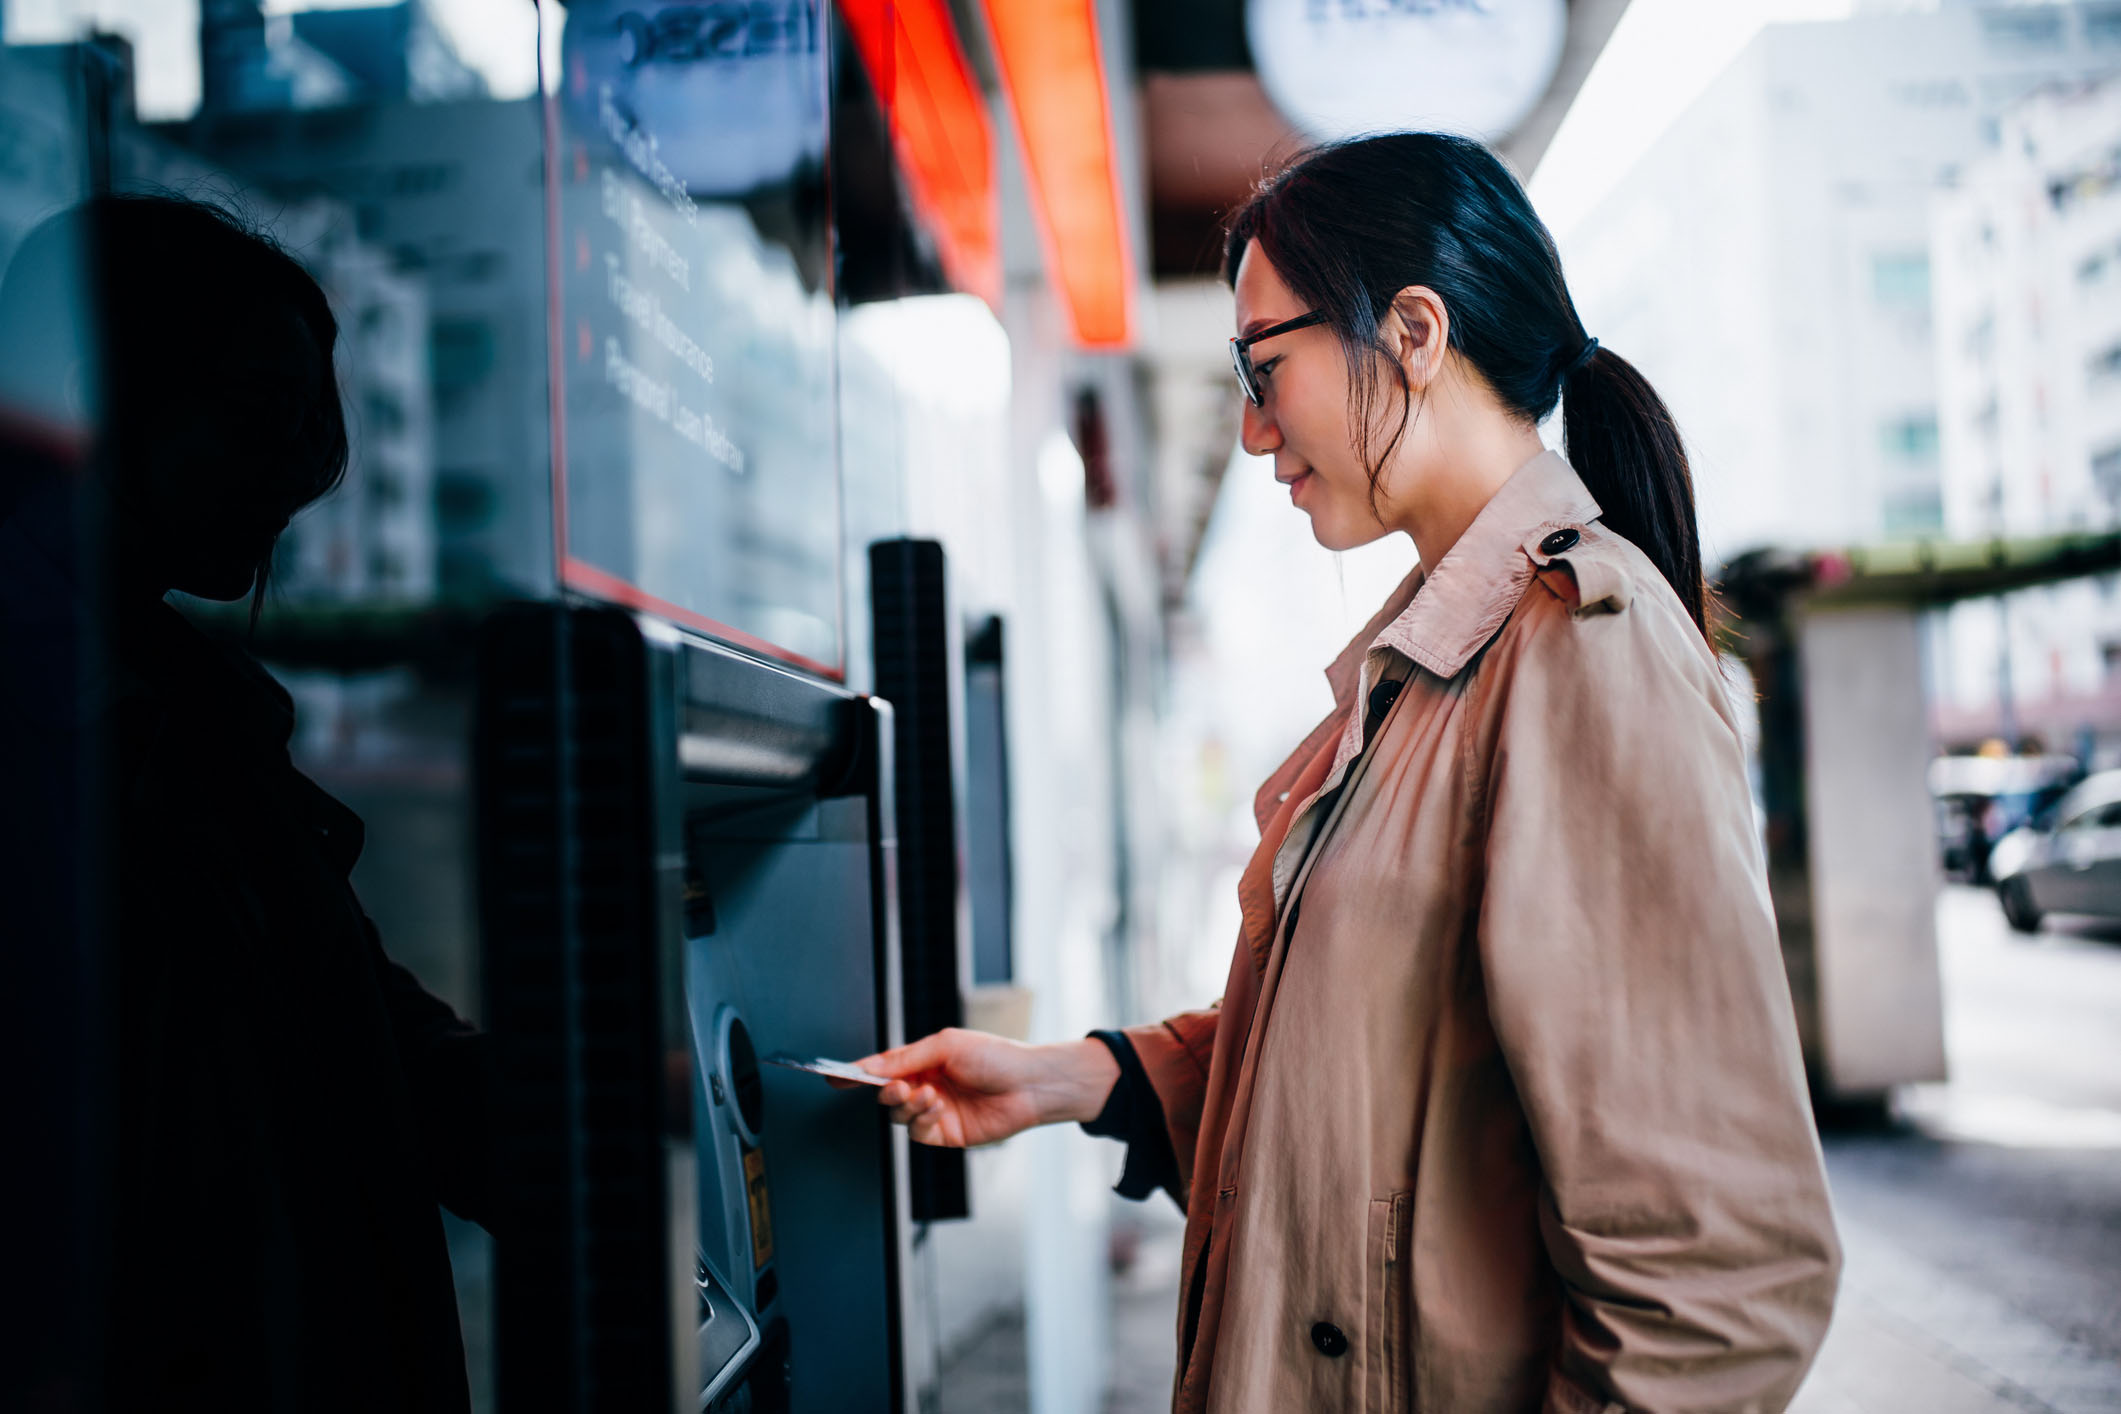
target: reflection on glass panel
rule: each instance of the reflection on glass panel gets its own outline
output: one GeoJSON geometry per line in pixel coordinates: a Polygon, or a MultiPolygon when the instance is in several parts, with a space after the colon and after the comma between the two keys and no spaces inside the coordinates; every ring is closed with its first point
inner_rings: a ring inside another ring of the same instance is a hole
{"type": "Polygon", "coordinates": [[[83,118],[86,101],[84,56],[70,46],[0,47],[0,272],[9,272],[4,346],[0,346],[0,418],[11,442],[24,438],[53,454],[77,455],[85,443],[92,415],[90,312],[79,242],[67,234],[50,230],[28,257],[38,268],[10,271],[25,239],[43,222],[65,211],[86,193],[91,167],[83,118]]]}
{"type": "Polygon", "coordinates": [[[153,127],[128,147],[122,164],[128,184],[195,192],[225,192],[308,265],[332,298],[340,323],[339,365],[355,452],[345,489],[295,521],[276,568],[278,595],[292,603],[482,603],[501,597],[549,593],[553,583],[543,348],[545,321],[544,241],[538,108],[533,100],[421,104],[395,100],[312,113],[205,113],[191,123],[153,127]]]}
{"type": "Polygon", "coordinates": [[[741,6],[605,2],[543,7],[547,23],[565,21],[552,93],[549,165],[555,246],[554,372],[559,386],[562,575],[584,592],[652,608],[692,626],[836,675],[841,664],[833,313],[826,180],[827,107],[825,17],[815,0],[741,6]]]}
{"type": "MultiPolygon", "coordinates": [[[[0,81],[0,257],[14,263],[25,231],[95,187],[207,203],[287,253],[322,290],[336,327],[331,356],[350,444],[344,481],[295,517],[277,542],[263,613],[253,626],[248,605],[173,598],[197,627],[260,660],[295,702],[289,751],[296,766],[363,819],[366,837],[351,879],[389,954],[462,1012],[476,1015],[480,994],[471,884],[467,741],[472,626],[496,599],[555,593],[546,346],[548,323],[544,154],[534,11],[519,0],[437,0],[295,12],[279,0],[205,0],[196,20],[172,28],[151,0],[52,0],[32,14],[10,6],[0,81]]],[[[74,426],[84,448],[95,361],[63,357],[47,331],[38,361],[7,358],[0,391],[0,444],[25,407],[45,426],[74,426]]],[[[490,1406],[485,1238],[455,1222],[449,1230],[473,1410],[490,1406]]],[[[228,335],[263,304],[232,295],[213,304],[228,335]]],[[[184,289],[187,267],[134,264],[157,291],[184,289]]],[[[172,424],[153,418],[126,426],[131,446],[155,450],[172,424]]],[[[265,342],[238,333],[172,347],[257,352],[265,342]]],[[[250,381],[207,379],[207,393],[241,412],[250,381]]],[[[20,530],[11,494],[20,479],[0,476],[0,535],[20,530]]]]}
{"type": "Polygon", "coordinates": [[[190,118],[204,106],[222,111],[280,111],[389,101],[436,102],[480,97],[523,98],[534,94],[537,64],[535,11],[531,5],[483,0],[401,0],[377,4],[295,0],[20,0],[0,9],[6,44],[17,46],[75,43],[95,35],[115,37],[129,53],[135,111],[146,122],[190,118]]]}

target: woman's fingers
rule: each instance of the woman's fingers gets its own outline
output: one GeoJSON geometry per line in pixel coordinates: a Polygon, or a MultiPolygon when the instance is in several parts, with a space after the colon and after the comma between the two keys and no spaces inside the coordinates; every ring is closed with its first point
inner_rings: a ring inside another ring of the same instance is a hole
{"type": "Polygon", "coordinates": [[[874,1074],[896,1078],[945,1067],[954,1037],[953,1031],[945,1030],[900,1047],[857,1060],[854,1064],[874,1074]]]}
{"type": "Polygon", "coordinates": [[[947,1120],[944,1110],[939,1106],[917,1117],[909,1127],[909,1135],[916,1142],[931,1146],[953,1146],[947,1131],[947,1120]]]}
{"type": "Polygon", "coordinates": [[[910,1125],[923,1116],[940,1109],[943,1101],[933,1087],[924,1085],[915,1089],[892,1107],[892,1118],[898,1123],[910,1125]]]}
{"type": "Polygon", "coordinates": [[[895,1081],[882,1089],[878,1095],[878,1103],[895,1111],[909,1106],[919,1096],[924,1094],[932,1098],[936,1093],[933,1086],[916,1084],[910,1081],[895,1081]]]}

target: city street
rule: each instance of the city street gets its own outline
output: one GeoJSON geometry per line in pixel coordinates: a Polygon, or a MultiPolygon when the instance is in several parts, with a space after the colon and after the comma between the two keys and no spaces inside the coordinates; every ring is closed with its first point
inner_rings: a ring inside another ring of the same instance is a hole
{"type": "Polygon", "coordinates": [[[1906,1094],[1899,1123],[1883,1130],[1829,1132],[1825,1146],[1849,1259],[1839,1314],[1814,1376],[1795,1407],[1802,1414],[1886,1414],[1890,1411],[2121,1411],[2121,928],[2059,920],[2034,939],[2012,934],[1988,892],[1954,886],[1938,902],[1952,1082],[1906,1094]]]}
{"type": "MultiPolygon", "coordinates": [[[[1792,1408],[1798,1414],[2077,1414],[2121,1410],[2121,928],[2055,920],[2035,939],[2012,934],[1987,891],[1953,886],[1938,901],[1952,1081],[1908,1093],[1891,1124],[1839,1128],[1826,1135],[1826,1152],[1849,1261],[1835,1322],[1812,1377],[1792,1408]]],[[[1136,1263],[1115,1282],[1113,1387],[1107,1414],[1153,1414],[1168,1407],[1178,1231],[1166,1204],[1132,1215],[1147,1226],[1136,1263]]]]}

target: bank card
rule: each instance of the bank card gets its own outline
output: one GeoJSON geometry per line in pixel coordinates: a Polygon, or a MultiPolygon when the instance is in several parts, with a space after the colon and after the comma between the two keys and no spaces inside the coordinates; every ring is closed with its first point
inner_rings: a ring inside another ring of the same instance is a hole
{"type": "Polygon", "coordinates": [[[881,1087],[891,1083],[889,1078],[873,1074],[847,1062],[821,1058],[805,1058],[786,1053],[780,1053],[763,1058],[767,1064],[814,1074],[834,1079],[881,1087]]]}

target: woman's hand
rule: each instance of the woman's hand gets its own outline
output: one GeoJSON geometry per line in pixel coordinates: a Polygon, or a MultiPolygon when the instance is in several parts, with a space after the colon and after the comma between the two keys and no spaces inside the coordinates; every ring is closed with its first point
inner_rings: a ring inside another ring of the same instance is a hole
{"type": "Polygon", "coordinates": [[[1038,1124],[1090,1120],[1097,1117],[1120,1074],[1109,1048],[1095,1039],[1035,1047],[986,1033],[950,1028],[915,1042],[856,1062],[862,1069],[893,1079],[877,1096],[919,1144],[961,1148],[997,1142],[1038,1124]]]}

